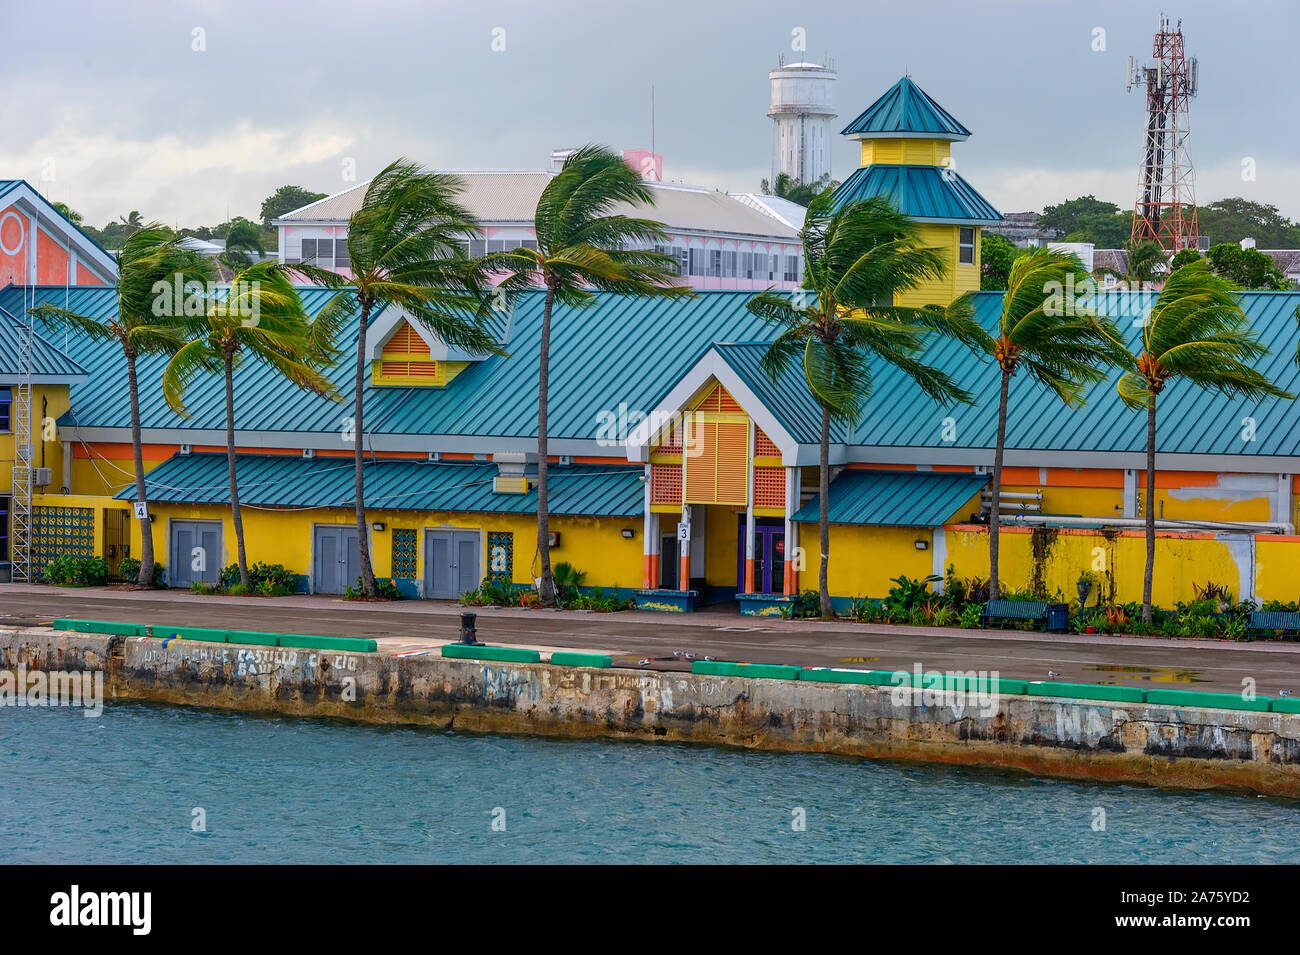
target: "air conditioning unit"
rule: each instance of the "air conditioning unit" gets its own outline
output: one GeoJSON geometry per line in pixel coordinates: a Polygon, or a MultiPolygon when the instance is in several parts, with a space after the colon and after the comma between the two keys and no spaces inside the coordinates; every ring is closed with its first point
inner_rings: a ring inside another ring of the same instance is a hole
{"type": "Polygon", "coordinates": [[[48,487],[52,482],[52,469],[44,467],[32,468],[32,477],[33,485],[41,487],[48,487]]]}
{"type": "Polygon", "coordinates": [[[315,449],[302,449],[302,459],[314,459],[315,455],[315,449]]]}

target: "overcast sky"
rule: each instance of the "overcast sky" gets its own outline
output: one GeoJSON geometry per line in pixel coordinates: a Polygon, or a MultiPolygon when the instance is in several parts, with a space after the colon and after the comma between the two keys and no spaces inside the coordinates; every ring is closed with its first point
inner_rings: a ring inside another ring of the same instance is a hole
{"type": "MultiPolygon", "coordinates": [[[[1019,211],[1089,193],[1131,208],[1143,125],[1143,96],[1123,89],[1127,55],[1148,60],[1161,3],[1058,0],[890,0],[808,0],[798,3],[763,0],[575,0],[285,3],[241,0],[40,1],[8,5],[0,80],[7,134],[0,146],[0,178],[26,178],[53,200],[67,201],[96,226],[131,209],[179,225],[216,224],[231,214],[256,218],[262,198],[285,182],[332,194],[347,186],[349,162],[361,182],[399,154],[438,168],[542,168],[552,148],[597,141],[622,149],[650,144],[650,87],[657,100],[655,146],[664,156],[664,178],[736,191],[755,191],[770,169],[769,71],[783,53],[788,61],[832,56],[839,71],[836,102],[842,127],[906,72],[974,133],[953,150],[959,171],[1003,212],[1019,211]],[[791,50],[796,27],[807,35],[807,52],[791,50]],[[1095,29],[1104,29],[1105,52],[1093,51],[1095,29]]],[[[1293,0],[1183,0],[1169,15],[1182,18],[1188,53],[1200,58],[1201,94],[1192,104],[1190,145],[1201,203],[1236,194],[1277,204],[1291,218],[1300,218],[1300,162],[1291,88],[1300,5],[1293,0]],[[1257,178],[1243,182],[1242,161],[1253,158],[1257,178]]],[[[838,145],[833,172],[841,179],[857,166],[855,142],[838,145]]]]}

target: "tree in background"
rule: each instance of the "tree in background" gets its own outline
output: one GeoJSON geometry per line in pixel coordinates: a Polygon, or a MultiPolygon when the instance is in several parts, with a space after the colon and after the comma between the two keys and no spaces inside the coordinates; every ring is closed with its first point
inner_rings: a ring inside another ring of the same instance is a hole
{"type": "MultiPolygon", "coordinates": [[[[116,342],[125,356],[137,502],[148,505],[143,462],[137,362],[143,355],[175,353],[184,343],[186,302],[176,300],[175,291],[191,281],[206,283],[212,276],[212,261],[181,246],[179,235],[160,223],[141,224],[126,239],[117,259],[116,312],[107,314],[85,315],[51,305],[41,305],[31,312],[54,327],[64,326],[96,340],[116,342]]],[[[147,517],[139,522],[142,540],[138,585],[147,587],[153,585],[154,557],[152,528],[147,517]]]]}
{"type": "Polygon", "coordinates": [[[263,200],[260,210],[260,216],[263,227],[270,230],[272,221],[313,202],[327,197],[325,193],[316,193],[296,185],[282,185],[270,196],[263,200]]]}
{"type": "Polygon", "coordinates": [[[974,337],[982,350],[996,361],[1000,371],[1000,389],[989,523],[990,599],[999,597],[1000,496],[1007,425],[1009,391],[1012,378],[1021,370],[1072,408],[1082,406],[1086,388],[1104,380],[1112,364],[1123,361],[1128,353],[1116,345],[1120,332],[1108,318],[1097,316],[1092,308],[1078,304],[1073,288],[1087,288],[1091,280],[1079,259],[1070,253],[1038,247],[1017,258],[1011,268],[1007,292],[1003,297],[998,326],[992,335],[978,327],[974,337]]]}
{"type": "Polygon", "coordinates": [[[1215,243],[1238,243],[1244,238],[1254,238],[1258,248],[1277,249],[1294,249],[1300,247],[1300,226],[1283,216],[1275,205],[1251,201],[1240,197],[1229,197],[1197,208],[1198,230],[1215,243]]]}
{"type": "Polygon", "coordinates": [[[60,202],[54,202],[53,206],[70,221],[77,226],[81,226],[83,222],[83,218],[82,214],[70,208],[66,203],[60,202]]]}
{"type": "Polygon", "coordinates": [[[1127,284],[1130,289],[1137,289],[1164,278],[1169,269],[1163,249],[1157,242],[1147,240],[1127,249],[1126,268],[1122,273],[1116,270],[1105,268],[1097,270],[1103,273],[1113,275],[1127,284]]]}
{"type": "Polygon", "coordinates": [[[241,219],[231,223],[225,237],[226,243],[224,252],[218,257],[221,263],[234,272],[247,268],[265,254],[262,238],[262,230],[255,224],[246,220],[241,219]]]}
{"type": "Polygon", "coordinates": [[[762,194],[780,197],[807,207],[816,196],[826,190],[834,191],[840,183],[831,179],[829,173],[825,174],[815,182],[803,183],[786,173],[778,173],[774,181],[770,183],[766,178],[761,181],[760,188],[762,194]]]}
{"type": "Polygon", "coordinates": [[[1238,244],[1227,242],[1211,246],[1207,253],[1209,265],[1215,273],[1242,289],[1275,291],[1286,290],[1291,285],[1285,275],[1275,264],[1273,259],[1254,248],[1242,249],[1238,244]]]}
{"type": "Polygon", "coordinates": [[[1115,204],[1096,199],[1092,194],[1045,207],[1039,219],[1039,227],[1046,230],[1053,230],[1063,237],[1061,241],[1080,242],[1092,242],[1097,248],[1122,248],[1129,242],[1132,229],[1132,215],[1121,211],[1115,204]]]}
{"type": "Polygon", "coordinates": [[[971,343],[980,334],[969,296],[964,296],[947,309],[931,306],[918,308],[893,305],[896,295],[945,274],[944,259],[938,250],[921,246],[917,225],[882,196],[856,201],[836,209],[829,190],[812,201],[801,234],[805,260],[805,294],[766,290],[749,299],[747,309],[778,327],[778,333],[761,360],[761,367],[775,381],[796,363],[822,412],[819,462],[820,606],[823,619],[834,617],[828,586],[829,546],[829,442],[832,421],[856,423],[873,388],[873,360],[896,367],[935,401],[970,401],[972,396],[944,372],[918,359],[934,331],[971,343]]]}
{"type": "Polygon", "coordinates": [[[531,284],[545,288],[539,348],[537,447],[538,462],[537,541],[541,603],[554,604],[555,588],[549,552],[548,467],[548,403],[552,311],[555,303],[577,308],[595,304],[593,289],[635,297],[683,297],[693,294],[690,288],[674,284],[676,265],[674,258],[645,248],[666,240],[662,223],[616,213],[618,206],[653,206],[654,192],[620,156],[605,147],[590,144],[573,152],[543,190],[535,210],[536,249],[523,248],[487,255],[482,261],[489,271],[507,276],[499,287],[508,296],[531,284]]]}
{"type": "MultiPolygon", "coordinates": [[[[1289,399],[1294,397],[1271,382],[1251,364],[1268,354],[1241,308],[1239,298],[1228,281],[1212,272],[1207,262],[1193,262],[1173,272],[1158,295],[1143,329],[1140,348],[1135,355],[1124,348],[1123,363],[1128,369],[1118,382],[1119,396],[1128,407],[1147,412],[1147,451],[1145,516],[1147,554],[1144,574],[1143,621],[1152,622],[1152,593],[1154,574],[1156,505],[1155,501],[1157,398],[1169,383],[1181,378],[1202,389],[1213,390],[1229,398],[1259,399],[1268,396],[1289,399]]],[[[1123,343],[1116,337],[1117,350],[1123,343]]]]}
{"type": "Polygon", "coordinates": [[[981,290],[988,291],[1006,290],[1013,262],[1019,257],[1027,253],[1028,249],[1017,247],[1003,236],[983,230],[981,240],[981,290]]]}
{"type": "Polygon", "coordinates": [[[1170,270],[1171,272],[1193,262],[1199,261],[1202,257],[1197,249],[1185,248],[1179,250],[1173,257],[1170,262],[1170,270]]]}

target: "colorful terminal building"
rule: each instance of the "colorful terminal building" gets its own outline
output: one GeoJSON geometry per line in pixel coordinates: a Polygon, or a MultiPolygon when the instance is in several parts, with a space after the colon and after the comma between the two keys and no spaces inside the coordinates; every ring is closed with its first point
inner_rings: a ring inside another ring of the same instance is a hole
{"type": "MultiPolygon", "coordinates": [[[[732,599],[749,612],[774,613],[789,594],[815,584],[819,412],[798,372],[774,382],[758,366],[773,330],[745,309],[752,290],[704,291],[682,302],[648,301],[603,294],[588,310],[556,308],[550,390],[552,558],[587,572],[586,584],[636,595],[641,606],[672,610],[732,599]]],[[[391,308],[372,324],[365,449],[370,542],[377,571],[414,597],[452,598],[490,577],[528,586],[537,570],[534,485],[537,359],[541,292],[524,294],[502,333],[509,357],[460,355],[391,308]]],[[[832,433],[830,590],[837,600],[883,596],[897,575],[987,575],[986,495],[996,424],[998,374],[955,343],[936,342],[925,356],[977,395],[975,405],[937,407],[903,376],[882,367],[864,419],[832,433]]],[[[1300,461],[1300,411],[1292,401],[1234,401],[1174,384],[1163,397],[1159,434],[1157,604],[1191,599],[1194,584],[1219,583],[1239,597],[1295,599],[1300,583],[1294,474],[1300,461]]],[[[1140,599],[1145,546],[1141,530],[1146,420],[1121,406],[1112,380],[1092,388],[1085,408],[1072,410],[1026,379],[1011,392],[1001,573],[1008,586],[1071,594],[1081,572],[1097,573],[1104,597],[1140,599]]],[[[235,375],[240,489],[249,560],[283,564],[299,574],[303,591],[338,594],[357,577],[349,407],[306,394],[249,363],[235,375]]],[[[123,359],[116,349],[38,326],[33,344],[44,369],[29,439],[47,474],[31,498],[32,567],[63,553],[120,559],[139,552],[123,359]]],[[[862,144],[862,165],[839,187],[842,200],[886,193],[948,258],[948,277],[907,295],[906,302],[945,304],[979,284],[980,231],[1000,216],[956,170],[949,150],[970,132],[906,77],[844,128],[862,144]]],[[[168,409],[160,389],[161,359],[141,362],[143,437],[155,551],[172,587],[211,578],[234,558],[225,465],[223,389],[217,377],[194,386],[186,419],[168,409]],[[195,546],[221,556],[195,571],[190,556],[195,546]]],[[[32,303],[48,302],[106,316],[116,307],[111,287],[44,280],[0,289],[0,373],[13,378],[12,336],[32,303]]],[[[1245,293],[1243,307],[1272,353],[1260,368],[1282,386],[1300,392],[1294,357],[1296,293],[1245,293]]],[[[1105,293],[1099,306],[1137,337],[1144,301],[1119,291],[1105,293]]],[[[979,293],[976,312],[991,328],[1000,307],[1000,293],[979,293]]],[[[341,392],[351,395],[350,358],[333,372],[341,392]]],[[[316,312],[333,292],[306,288],[303,299],[316,312]]]]}

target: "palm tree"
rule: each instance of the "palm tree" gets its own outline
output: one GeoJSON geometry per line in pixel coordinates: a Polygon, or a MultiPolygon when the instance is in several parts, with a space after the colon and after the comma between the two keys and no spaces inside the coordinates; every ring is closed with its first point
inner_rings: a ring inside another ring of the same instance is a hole
{"type": "Polygon", "coordinates": [[[119,223],[123,228],[125,237],[129,237],[144,226],[141,213],[133,209],[127,216],[119,216],[119,223]]]}
{"type": "MultiPolygon", "coordinates": [[[[96,340],[117,342],[126,360],[137,502],[147,506],[142,447],[137,362],[143,355],[175,353],[184,342],[186,283],[194,281],[205,283],[211,278],[211,261],[179,244],[181,237],[159,222],[141,225],[127,237],[117,258],[116,313],[105,317],[84,315],[51,305],[38,306],[32,313],[55,327],[65,326],[96,340]]],[[[147,587],[153,584],[154,561],[153,540],[149,518],[141,519],[141,562],[137,583],[147,587]]]]}
{"type": "Polygon", "coordinates": [[[1021,368],[1069,406],[1082,405],[1085,389],[1105,379],[1110,365],[1122,362],[1127,352],[1116,347],[1120,332],[1108,318],[1096,316],[1091,308],[1079,306],[1072,289],[1091,287],[1093,283],[1079,260],[1073,255],[1040,247],[1013,259],[995,336],[980,329],[976,335],[981,348],[999,364],[1001,380],[989,523],[990,578],[988,591],[991,598],[999,596],[999,496],[1001,491],[1010,381],[1021,368]]]}
{"type": "Polygon", "coordinates": [[[1126,283],[1130,289],[1139,289],[1162,278],[1168,272],[1168,260],[1161,246],[1152,240],[1144,240],[1130,247],[1127,252],[1126,267],[1124,272],[1106,268],[1099,270],[1104,273],[1113,275],[1126,283]]]}
{"type": "Polygon", "coordinates": [[[241,219],[232,223],[226,234],[225,250],[218,256],[219,262],[234,273],[246,268],[254,262],[261,260],[265,253],[262,241],[262,231],[256,224],[241,219]],[[249,255],[255,252],[255,258],[249,255]]]}
{"type": "Polygon", "coordinates": [[[829,539],[829,447],[831,422],[856,423],[873,388],[873,361],[892,365],[914,381],[935,401],[970,401],[972,397],[945,373],[918,360],[933,331],[970,343],[979,335],[969,295],[960,298],[947,308],[893,306],[896,295],[944,274],[944,261],[938,250],[920,246],[916,225],[881,196],[835,207],[830,190],[812,200],[801,235],[805,261],[805,295],[765,290],[748,301],[749,310],[782,328],[760,363],[774,381],[796,362],[801,363],[806,383],[821,408],[820,458],[819,462],[820,606],[823,619],[834,617],[828,589],[829,539]]]}
{"type": "Polygon", "coordinates": [[[1155,548],[1155,466],[1157,397],[1171,381],[1182,378],[1197,387],[1212,390],[1230,398],[1294,398],[1249,364],[1269,353],[1250,326],[1232,284],[1212,273],[1207,261],[1192,262],[1173,272],[1159,294],[1143,329],[1140,349],[1137,354],[1125,353],[1126,371],[1117,384],[1120,397],[1128,407],[1147,412],[1147,450],[1145,518],[1147,551],[1144,575],[1143,621],[1151,623],[1155,548]]]}
{"type": "Polygon", "coordinates": [[[366,596],[375,597],[376,587],[370,555],[364,499],[364,402],[368,326],[372,317],[390,305],[429,329],[450,346],[481,353],[504,353],[484,324],[490,302],[483,292],[484,274],[480,261],[466,258],[466,241],[479,234],[477,224],[456,199],[464,184],[455,176],[431,173],[401,158],[388,165],[369,183],[360,209],[350,217],[347,240],[351,278],[331,274],[323,280],[341,290],[316,317],[330,328],[340,328],[359,313],[356,347],[354,411],[353,421],[356,510],[362,591],[366,596]]]}
{"type": "Polygon", "coordinates": [[[662,223],[613,213],[618,204],[653,205],[653,191],[622,158],[603,146],[589,145],[573,152],[542,192],[535,211],[536,248],[522,248],[485,257],[484,266],[506,276],[499,288],[509,296],[531,283],[546,288],[539,350],[537,547],[540,561],[539,592],[544,605],[554,604],[555,588],[549,553],[548,468],[548,390],[552,311],[555,303],[579,308],[596,303],[595,290],[633,296],[680,296],[693,294],[689,288],[672,284],[677,270],[672,256],[644,249],[645,245],[665,241],[662,223]]]}
{"type": "Polygon", "coordinates": [[[163,395],[172,409],[185,416],[184,394],[199,373],[222,373],[224,378],[229,490],[240,580],[246,590],[250,585],[236,471],[234,369],[250,356],[303,389],[322,396],[337,397],[329,381],[319,369],[333,354],[333,340],[338,331],[324,322],[311,322],[289,277],[301,267],[287,267],[274,261],[249,266],[236,275],[227,296],[211,298],[196,328],[197,336],[180,348],[170,359],[163,376],[163,395]]]}

